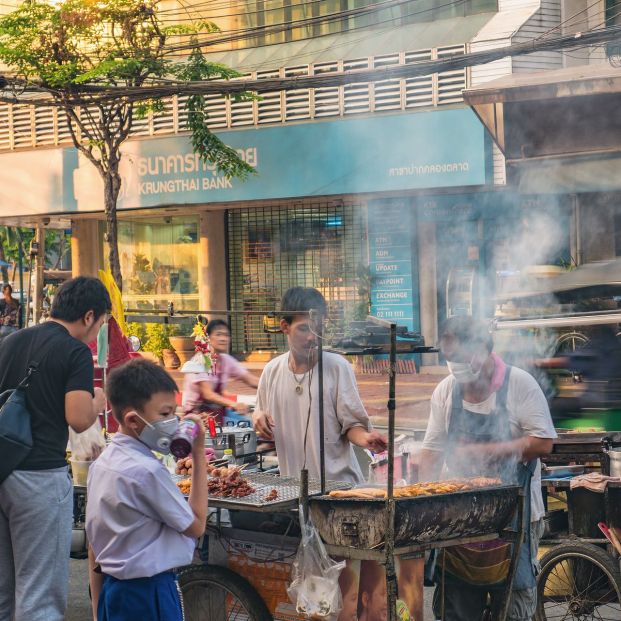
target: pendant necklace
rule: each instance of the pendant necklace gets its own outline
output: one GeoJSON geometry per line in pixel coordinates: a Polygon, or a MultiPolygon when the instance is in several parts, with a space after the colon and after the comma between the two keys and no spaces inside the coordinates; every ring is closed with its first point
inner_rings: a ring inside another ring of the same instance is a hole
{"type": "Polygon", "coordinates": [[[303,384],[305,379],[308,372],[308,370],[304,373],[301,379],[302,380],[298,380],[297,376],[291,367],[290,369],[293,375],[294,380],[296,383],[295,391],[297,395],[302,395],[303,393],[303,384]]]}

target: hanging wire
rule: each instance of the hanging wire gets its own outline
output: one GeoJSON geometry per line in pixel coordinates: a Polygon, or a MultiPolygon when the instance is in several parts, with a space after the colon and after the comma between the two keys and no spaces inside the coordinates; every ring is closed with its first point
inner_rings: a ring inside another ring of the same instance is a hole
{"type": "MultiPolygon", "coordinates": [[[[85,105],[101,103],[113,98],[123,98],[126,102],[191,93],[201,94],[214,93],[225,95],[248,91],[260,92],[309,88],[332,87],[348,84],[418,76],[449,70],[461,69],[471,65],[484,64],[503,57],[520,55],[540,51],[560,51],[566,48],[577,49],[610,43],[621,38],[621,26],[605,26],[600,29],[596,27],[587,32],[544,39],[540,41],[532,40],[502,48],[449,56],[438,60],[421,61],[404,65],[395,65],[384,68],[327,73],[321,75],[271,79],[226,81],[216,80],[199,82],[149,81],[149,85],[134,88],[126,87],[90,86],[81,93],[78,89],[70,101],[75,105],[85,105]]],[[[22,103],[37,105],[50,105],[50,99],[58,94],[53,91],[39,87],[40,91],[49,95],[46,101],[22,99],[22,103]]],[[[16,95],[7,96],[6,90],[3,99],[18,103],[16,95]]]]}
{"type": "MultiPolygon", "coordinates": [[[[234,29],[227,31],[223,31],[224,36],[214,35],[204,40],[195,40],[188,43],[166,46],[167,52],[172,52],[193,49],[197,47],[217,45],[254,37],[258,35],[275,34],[292,31],[297,28],[319,25],[341,20],[352,17],[361,16],[385,10],[414,2],[418,2],[422,0],[383,0],[366,6],[331,13],[324,15],[296,20],[290,20],[268,26],[260,26],[243,29],[234,29]]],[[[453,0],[442,7],[450,7],[462,4],[467,0],[453,0]]],[[[418,12],[423,13],[434,10],[429,8],[418,12]]],[[[196,33],[200,35],[205,33],[196,33]]]]}

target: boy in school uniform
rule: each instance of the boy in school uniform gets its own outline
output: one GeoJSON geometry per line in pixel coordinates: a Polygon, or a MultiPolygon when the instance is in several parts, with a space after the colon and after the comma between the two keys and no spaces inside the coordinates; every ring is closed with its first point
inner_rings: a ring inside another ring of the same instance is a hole
{"type": "Polygon", "coordinates": [[[162,448],[178,428],[175,396],[177,389],[175,382],[163,368],[143,359],[135,359],[113,371],[108,379],[107,394],[113,414],[119,423],[119,430],[106,450],[90,468],[88,479],[88,497],[86,529],[95,563],[100,567],[101,574],[91,573],[91,585],[97,621],[182,621],[183,615],[179,589],[173,569],[191,563],[196,540],[205,531],[208,499],[204,447],[204,428],[198,415],[187,415],[200,427],[193,444],[192,456],[195,465],[190,496],[187,502],[172,480],[166,468],[151,451],[165,452],[162,448]]]}

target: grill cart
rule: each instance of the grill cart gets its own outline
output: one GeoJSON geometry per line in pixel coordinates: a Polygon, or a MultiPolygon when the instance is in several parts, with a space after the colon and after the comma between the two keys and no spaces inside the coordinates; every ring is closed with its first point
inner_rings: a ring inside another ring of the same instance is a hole
{"type": "Polygon", "coordinates": [[[571,484],[572,478],[590,472],[620,476],[616,462],[620,455],[621,433],[565,432],[560,434],[547,461],[550,465],[542,470],[544,497],[547,507],[545,531],[542,541],[541,571],[538,576],[538,600],[537,621],[549,621],[560,619],[567,621],[584,621],[608,619],[621,619],[621,577],[620,566],[621,542],[621,482],[610,481],[601,492],[571,484]]]}

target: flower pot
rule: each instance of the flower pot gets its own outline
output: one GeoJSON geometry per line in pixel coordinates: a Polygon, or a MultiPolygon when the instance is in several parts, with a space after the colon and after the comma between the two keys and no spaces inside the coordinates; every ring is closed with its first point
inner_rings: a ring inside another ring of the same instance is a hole
{"type": "Polygon", "coordinates": [[[194,336],[170,336],[169,339],[171,345],[176,352],[183,351],[194,351],[194,336]]]}
{"type": "Polygon", "coordinates": [[[180,365],[182,365],[186,362],[190,360],[196,353],[193,347],[191,350],[176,350],[175,352],[178,358],[180,365]]]}
{"type": "Polygon", "coordinates": [[[165,349],[161,351],[165,368],[172,369],[177,369],[180,365],[180,361],[178,356],[174,350],[170,349],[165,349]]]}

